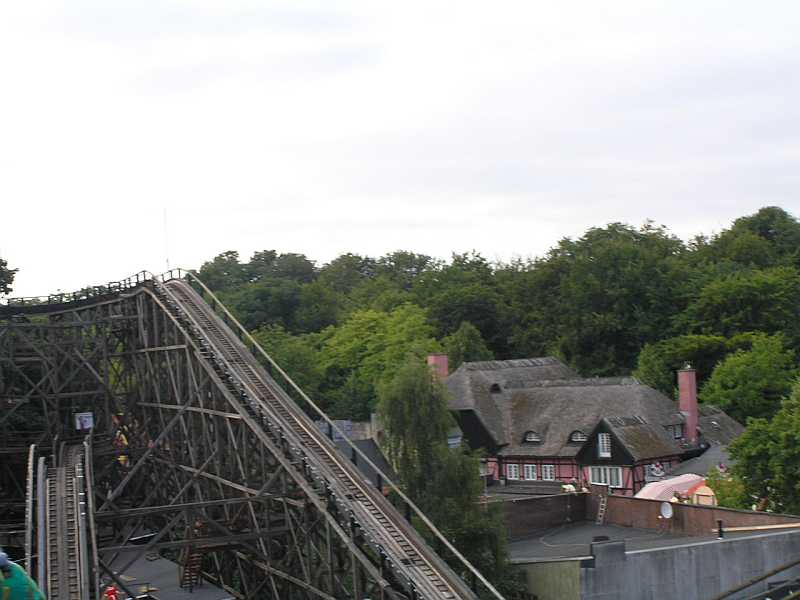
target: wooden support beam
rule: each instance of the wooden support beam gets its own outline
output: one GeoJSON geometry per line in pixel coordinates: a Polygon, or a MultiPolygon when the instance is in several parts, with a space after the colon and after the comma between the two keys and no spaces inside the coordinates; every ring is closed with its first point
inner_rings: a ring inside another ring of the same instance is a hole
{"type": "Polygon", "coordinates": [[[190,546],[200,548],[204,548],[210,551],[224,549],[239,545],[240,542],[282,536],[288,533],[289,527],[279,527],[257,533],[235,534],[222,536],[198,537],[182,540],[177,540],[166,542],[154,542],[145,546],[132,544],[97,548],[99,553],[141,552],[145,550],[150,551],[159,549],[176,549],[190,546]]]}
{"type": "Polygon", "coordinates": [[[158,514],[190,509],[199,509],[209,507],[217,507],[241,504],[254,502],[261,503],[283,498],[283,496],[272,494],[239,498],[224,499],[168,505],[150,506],[131,509],[124,509],[116,511],[107,511],[95,513],[96,520],[109,520],[158,514]]]}
{"type": "MultiPolygon", "coordinates": [[[[185,409],[188,412],[201,413],[210,415],[223,417],[227,419],[241,420],[241,414],[233,413],[198,407],[189,407],[185,409]]],[[[163,409],[168,410],[181,410],[183,407],[179,405],[150,402],[139,402],[138,406],[163,409]]]]}

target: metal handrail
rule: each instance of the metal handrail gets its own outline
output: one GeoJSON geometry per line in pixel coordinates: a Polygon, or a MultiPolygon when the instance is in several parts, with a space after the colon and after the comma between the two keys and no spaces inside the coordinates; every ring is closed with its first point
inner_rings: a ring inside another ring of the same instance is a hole
{"type": "Polygon", "coordinates": [[[146,281],[155,279],[154,275],[148,271],[142,270],[124,279],[97,286],[87,286],[77,291],[52,294],[45,296],[15,297],[0,300],[0,305],[19,307],[36,306],[44,304],[62,304],[85,300],[119,292],[136,287],[146,281]]]}
{"type": "Polygon", "coordinates": [[[302,399],[320,419],[328,425],[329,431],[338,433],[342,439],[356,455],[374,470],[391,490],[397,494],[428,530],[470,573],[480,583],[498,600],[504,600],[503,596],[494,587],[452,544],[405,493],[373,462],[347,436],[313,401],[272,358],[230,312],[211,290],[191,271],[183,269],[172,269],[156,277],[163,282],[178,279],[186,279],[195,282],[212,301],[212,308],[221,312],[238,330],[240,339],[245,339],[267,360],[270,365],[302,399]]]}

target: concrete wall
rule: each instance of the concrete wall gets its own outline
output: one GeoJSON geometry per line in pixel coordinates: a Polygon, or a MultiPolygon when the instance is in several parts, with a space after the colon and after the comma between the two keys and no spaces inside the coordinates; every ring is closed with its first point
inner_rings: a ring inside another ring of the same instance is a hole
{"type": "Polygon", "coordinates": [[[581,587],[580,580],[580,561],[572,560],[566,561],[528,564],[521,567],[525,574],[528,592],[532,594],[539,600],[580,600],[581,587]]]}
{"type": "Polygon", "coordinates": [[[580,493],[576,494],[562,494],[514,500],[502,500],[508,538],[512,540],[526,537],[538,531],[570,522],[586,520],[586,502],[588,494],[580,493]]]}
{"type": "Polygon", "coordinates": [[[672,504],[674,516],[667,522],[659,518],[662,501],[611,495],[608,499],[605,522],[618,525],[692,535],[710,535],[716,528],[718,519],[723,521],[723,527],[739,527],[793,523],[800,523],[800,517],[788,515],[747,511],[696,505],[672,504]]]}
{"type": "MultiPolygon", "coordinates": [[[[595,568],[581,568],[581,597],[585,600],[603,600],[635,598],[641,600],[681,599],[686,600],[706,600],[781,565],[797,559],[800,554],[800,531],[712,541],[666,549],[628,552],[620,551],[621,541],[593,545],[595,556],[595,568]]],[[[768,581],[781,581],[800,575],[800,568],[796,567],[789,571],[782,573],[747,589],[732,598],[745,598],[766,590],[768,581]]]]}

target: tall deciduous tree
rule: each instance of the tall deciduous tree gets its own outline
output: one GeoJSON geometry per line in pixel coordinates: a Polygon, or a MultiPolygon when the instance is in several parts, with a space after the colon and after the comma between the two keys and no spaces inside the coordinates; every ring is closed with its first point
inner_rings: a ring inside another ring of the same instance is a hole
{"type": "MultiPolygon", "coordinates": [[[[603,228],[591,228],[578,240],[564,239],[542,260],[533,265],[533,272],[526,276],[528,283],[538,288],[526,298],[515,298],[511,306],[530,309],[535,325],[542,327],[547,336],[540,345],[542,350],[557,351],[585,375],[616,375],[634,369],[637,356],[644,343],[660,340],[670,328],[672,316],[681,309],[682,301],[676,292],[682,280],[680,259],[685,250],[683,243],[662,228],[649,224],[636,228],[620,223],[613,223],[603,228]]],[[[515,332],[514,337],[533,341],[533,335],[515,332]]],[[[524,286],[518,290],[528,294],[524,286]]]]}
{"type": "Polygon", "coordinates": [[[392,378],[409,354],[422,357],[441,348],[433,336],[433,327],[428,323],[426,311],[412,304],[402,304],[388,313],[372,310],[357,311],[339,326],[325,330],[322,334],[322,342],[319,363],[325,374],[323,386],[336,415],[344,418],[367,419],[376,404],[376,388],[381,382],[392,378]]]}
{"type": "Polygon", "coordinates": [[[716,278],[703,287],[678,321],[688,331],[729,337],[741,332],[756,331],[771,333],[781,332],[794,342],[800,341],[800,325],[798,318],[798,307],[800,303],[800,272],[794,267],[781,266],[772,268],[751,270],[739,270],[716,278]]]}
{"type": "Polygon", "coordinates": [[[520,591],[521,587],[508,561],[504,523],[498,507],[488,507],[479,503],[483,487],[479,474],[479,458],[447,446],[447,432],[453,422],[447,407],[446,388],[422,361],[413,357],[404,363],[393,379],[380,388],[379,413],[386,430],[386,443],[389,456],[396,466],[409,495],[416,501],[441,531],[477,569],[504,593],[509,594],[520,591]]]}
{"type": "Polygon", "coordinates": [[[449,367],[451,372],[458,368],[463,362],[482,361],[491,360],[494,358],[492,352],[487,347],[479,331],[475,326],[465,320],[452,335],[445,337],[442,341],[445,351],[448,355],[449,359],[449,367]]]}
{"type": "Polygon", "coordinates": [[[508,348],[508,337],[504,301],[499,292],[492,267],[487,260],[477,253],[454,254],[450,265],[439,265],[434,269],[430,269],[419,278],[411,292],[417,302],[428,309],[439,336],[449,335],[455,332],[463,321],[468,321],[478,329],[490,350],[499,355],[504,355],[508,348]]]}
{"type": "Polygon", "coordinates": [[[747,510],[751,508],[754,499],[748,494],[744,484],[735,474],[729,473],[721,473],[717,467],[711,467],[709,471],[706,475],[706,485],[711,488],[714,492],[718,505],[722,507],[747,510]]]}
{"type": "Polygon", "coordinates": [[[220,291],[234,288],[248,281],[249,278],[246,267],[240,263],[239,257],[239,253],[235,251],[227,251],[218,255],[211,260],[204,263],[199,270],[198,275],[201,280],[213,291],[220,291]]]}
{"type": "Polygon", "coordinates": [[[319,274],[319,281],[337,293],[347,294],[361,282],[376,277],[376,263],[374,259],[346,252],[322,267],[319,274]]]}
{"type": "Polygon", "coordinates": [[[11,284],[12,286],[17,269],[11,269],[9,268],[6,260],[0,258],[0,294],[9,294],[12,290],[11,284]]]}
{"type": "Polygon", "coordinates": [[[733,417],[743,423],[749,418],[771,417],[780,408],[780,402],[789,392],[798,373],[793,351],[785,349],[783,339],[780,335],[772,336],[760,335],[755,338],[751,350],[740,350],[729,356],[717,365],[706,383],[700,390],[700,401],[720,407],[733,417]]]}
{"type": "Polygon", "coordinates": [[[318,364],[319,342],[320,334],[292,335],[279,325],[264,325],[251,334],[265,350],[298,385],[301,389],[312,397],[321,406],[325,407],[325,398],[321,398],[318,393],[322,382],[322,374],[318,364]]]}
{"type": "Polygon", "coordinates": [[[742,265],[764,268],[781,264],[800,266],[800,222],[791,215],[779,207],[764,207],[752,215],[736,219],[730,229],[722,232],[711,240],[699,255],[704,258],[716,261],[730,261],[742,265]]]}
{"type": "Polygon", "coordinates": [[[411,358],[402,365],[391,380],[384,382],[379,389],[379,399],[378,410],[381,421],[386,431],[386,448],[389,458],[395,466],[411,497],[417,499],[423,498],[429,490],[436,464],[440,459],[437,455],[438,450],[446,443],[448,430],[454,423],[447,406],[446,389],[437,379],[429,367],[419,359],[411,358]]]}
{"type": "Polygon", "coordinates": [[[633,375],[644,383],[661,391],[668,396],[675,396],[677,391],[676,371],[680,369],[688,362],[697,370],[698,385],[704,383],[711,374],[715,366],[729,353],[739,350],[749,350],[753,342],[754,334],[741,334],[729,339],[722,336],[704,335],[686,335],[669,338],[652,344],[645,345],[638,357],[636,370],[633,375]]]}
{"type": "Polygon", "coordinates": [[[763,419],[754,419],[749,422],[746,431],[730,445],[729,449],[736,462],[733,468],[734,475],[743,483],[747,494],[760,498],[768,498],[770,508],[777,511],[798,514],[800,510],[800,383],[796,383],[789,398],[783,401],[780,409],[771,420],[763,419]]]}

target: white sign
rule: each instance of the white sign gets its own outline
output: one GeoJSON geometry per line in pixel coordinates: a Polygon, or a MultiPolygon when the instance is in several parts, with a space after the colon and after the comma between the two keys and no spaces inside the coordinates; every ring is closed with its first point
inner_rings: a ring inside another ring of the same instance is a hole
{"type": "Polygon", "coordinates": [[[75,426],[76,430],[80,431],[84,431],[92,429],[94,424],[93,412],[83,412],[81,413],[75,413],[74,417],[75,419],[75,426]]]}

